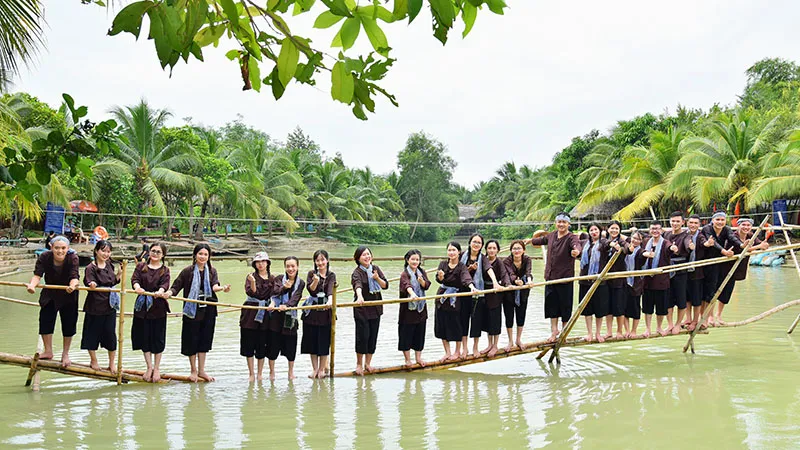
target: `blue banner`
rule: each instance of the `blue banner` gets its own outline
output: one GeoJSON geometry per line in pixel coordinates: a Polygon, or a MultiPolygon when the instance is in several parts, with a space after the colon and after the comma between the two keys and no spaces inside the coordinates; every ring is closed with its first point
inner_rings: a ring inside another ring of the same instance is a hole
{"type": "Polygon", "coordinates": [[[780,225],[781,223],[778,213],[780,211],[785,223],[789,220],[786,213],[787,209],[787,200],[783,199],[778,200],[774,200],[772,203],[773,215],[773,225],[780,225]]]}
{"type": "Polygon", "coordinates": [[[52,231],[58,234],[63,234],[64,228],[65,211],[63,207],[58,206],[48,202],[46,206],[46,212],[44,228],[45,233],[52,231]]]}

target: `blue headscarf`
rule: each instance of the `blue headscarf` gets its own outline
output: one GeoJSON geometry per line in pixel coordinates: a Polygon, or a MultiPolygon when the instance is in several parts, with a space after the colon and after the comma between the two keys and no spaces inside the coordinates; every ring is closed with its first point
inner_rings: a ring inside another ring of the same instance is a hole
{"type": "MultiPolygon", "coordinates": [[[[412,287],[412,289],[417,297],[425,297],[425,290],[421,286],[417,278],[422,276],[418,268],[416,271],[412,271],[410,267],[406,267],[406,270],[409,275],[410,280],[412,287]]],[[[415,301],[409,302],[408,307],[411,310],[417,310],[420,314],[424,309],[426,305],[425,299],[420,301],[415,301]]]]}

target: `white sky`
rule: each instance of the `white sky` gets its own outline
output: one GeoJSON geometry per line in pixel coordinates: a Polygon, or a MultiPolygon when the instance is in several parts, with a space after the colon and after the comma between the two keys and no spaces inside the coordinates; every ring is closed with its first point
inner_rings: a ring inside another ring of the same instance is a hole
{"type": "MultiPolygon", "coordinates": [[[[14,89],[26,91],[57,107],[62,92],[69,92],[79,104],[88,106],[93,120],[115,105],[132,105],[144,96],[154,107],[169,109],[175,115],[171,125],[181,125],[183,117],[191,116],[195,124],[219,126],[241,114],[245,122],[281,141],[298,124],[330,155],[339,151],[349,167],[367,165],[380,174],[394,170],[397,156],[410,132],[423,130],[446,144],[458,164],[453,180],[470,187],[480,180],[488,180],[504,161],[543,167],[574,137],[595,128],[606,131],[618,121],[648,112],[674,111],[677,104],[706,109],[715,103],[732,104],[745,85],[745,69],[764,56],[800,60],[800,30],[795,23],[800,14],[800,3],[789,1],[756,2],[748,0],[646,2],[638,1],[565,1],[511,0],[505,17],[482,10],[470,35],[462,41],[460,22],[445,48],[431,35],[429,13],[423,11],[411,27],[404,22],[384,26],[396,62],[383,86],[398,97],[400,108],[378,99],[377,113],[364,123],[353,116],[347,106],[330,99],[327,73],[321,73],[317,88],[293,84],[277,103],[267,90],[242,92],[238,67],[223,56],[233,45],[222,42],[218,51],[205,50],[205,63],[178,64],[172,77],[160,68],[152,42],[141,37],[137,43],[131,35],[105,36],[114,14],[96,6],[83,6],[76,0],[46,0],[48,49],[40,56],[38,64],[15,83],[14,89]]],[[[289,19],[295,33],[313,37],[317,46],[327,46],[338,28],[311,30],[315,12],[289,19]]],[[[362,31],[353,53],[370,45],[362,31]]]]}

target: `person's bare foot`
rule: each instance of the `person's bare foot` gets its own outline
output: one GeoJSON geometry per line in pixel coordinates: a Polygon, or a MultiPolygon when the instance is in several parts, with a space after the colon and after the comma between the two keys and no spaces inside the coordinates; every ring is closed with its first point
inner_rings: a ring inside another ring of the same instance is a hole
{"type": "Polygon", "coordinates": [[[482,355],[486,354],[492,350],[493,348],[493,346],[490,346],[480,351],[481,356],[482,355]]]}
{"type": "Polygon", "coordinates": [[[211,382],[215,381],[215,378],[209,375],[205,372],[200,372],[198,375],[199,377],[207,382],[211,382]]]}
{"type": "Polygon", "coordinates": [[[675,325],[671,330],[671,334],[676,335],[680,333],[681,329],[682,328],[678,325],[675,325]]]}
{"type": "Polygon", "coordinates": [[[658,334],[662,336],[662,337],[667,335],[667,332],[664,330],[660,328],[658,328],[657,331],[658,334]]]}
{"type": "Polygon", "coordinates": [[[696,328],[696,324],[693,322],[691,322],[686,325],[686,327],[687,331],[691,332],[692,331],[696,328]]]}
{"type": "Polygon", "coordinates": [[[512,343],[509,342],[507,346],[504,349],[505,352],[510,352],[513,347],[512,343]]]}
{"type": "Polygon", "coordinates": [[[603,337],[606,339],[610,339],[612,338],[612,334],[610,333],[607,334],[603,337]]]}
{"type": "Polygon", "coordinates": [[[374,367],[370,365],[366,365],[365,368],[366,372],[371,373],[375,371],[374,367]]]}
{"type": "Polygon", "coordinates": [[[320,379],[322,379],[326,377],[326,375],[325,371],[321,370],[317,373],[317,378],[320,379]]]}
{"type": "Polygon", "coordinates": [[[597,342],[602,343],[606,341],[605,337],[598,333],[595,337],[596,337],[597,342]]]}
{"type": "Polygon", "coordinates": [[[646,330],[642,335],[643,337],[648,338],[649,338],[651,334],[650,330],[646,330]]]}
{"type": "Polygon", "coordinates": [[[593,336],[591,334],[587,334],[584,338],[585,341],[588,342],[592,342],[593,340],[593,336]]]}
{"type": "Polygon", "coordinates": [[[422,359],[421,358],[417,358],[416,361],[416,363],[420,365],[420,367],[424,367],[426,366],[426,362],[422,359]]]}
{"type": "Polygon", "coordinates": [[[617,332],[615,336],[615,339],[624,339],[624,334],[620,332],[617,332]]]}
{"type": "Polygon", "coordinates": [[[488,352],[486,355],[490,358],[492,358],[497,354],[498,348],[496,347],[492,347],[488,352]]]}
{"type": "Polygon", "coordinates": [[[451,356],[445,360],[449,362],[456,361],[461,358],[459,354],[452,354],[451,356]]]}
{"type": "Polygon", "coordinates": [[[145,372],[143,376],[143,379],[148,382],[151,382],[152,380],[152,368],[148,368],[145,372]]]}
{"type": "Polygon", "coordinates": [[[263,375],[261,374],[260,373],[257,377],[257,381],[261,382],[262,380],[263,382],[263,375]]]}
{"type": "Polygon", "coordinates": [[[197,372],[193,371],[192,371],[189,376],[189,380],[192,382],[196,383],[198,380],[198,376],[197,372]]]}
{"type": "Polygon", "coordinates": [[[288,375],[288,379],[290,380],[294,380],[296,378],[293,372],[294,371],[289,371],[288,375]]]}
{"type": "Polygon", "coordinates": [[[717,326],[721,326],[719,327],[726,326],[727,324],[727,322],[723,321],[724,320],[719,319],[717,326]]]}
{"type": "Polygon", "coordinates": [[[555,343],[558,337],[558,333],[552,333],[546,342],[549,343],[555,343]]]}
{"type": "Polygon", "coordinates": [[[160,382],[161,378],[159,369],[155,369],[154,367],[153,371],[152,380],[155,384],[156,383],[160,382]]]}
{"type": "Polygon", "coordinates": [[[452,356],[453,355],[447,354],[440,358],[439,362],[441,363],[445,363],[445,362],[449,361],[452,356]]]}
{"type": "Polygon", "coordinates": [[[61,361],[61,366],[65,368],[69,366],[71,363],[71,361],[68,354],[62,354],[61,361]]]}
{"type": "Polygon", "coordinates": [[[115,366],[112,364],[111,364],[106,368],[111,374],[115,374],[117,373],[116,366],[115,366]]]}
{"type": "Polygon", "coordinates": [[[275,372],[270,372],[269,376],[269,380],[272,382],[274,382],[276,378],[275,372]]]}
{"type": "Polygon", "coordinates": [[[516,346],[521,350],[525,350],[525,345],[521,340],[517,340],[516,342],[516,346]]]}
{"type": "Polygon", "coordinates": [[[93,370],[100,371],[101,369],[98,362],[94,361],[90,361],[90,366],[93,370]]]}
{"type": "Polygon", "coordinates": [[[359,376],[363,376],[364,374],[364,369],[359,365],[358,364],[355,370],[355,374],[359,376]]]}
{"type": "Polygon", "coordinates": [[[254,374],[250,374],[248,378],[249,383],[251,383],[255,382],[255,378],[256,378],[254,374]]]}
{"type": "Polygon", "coordinates": [[[408,368],[412,366],[412,361],[410,359],[406,359],[404,363],[404,367],[408,368]]]}
{"type": "Polygon", "coordinates": [[[466,358],[471,355],[465,350],[463,350],[460,355],[461,359],[466,359],[466,358]]]}
{"type": "Polygon", "coordinates": [[[52,352],[46,352],[44,353],[40,353],[39,355],[39,359],[44,360],[49,360],[53,359],[54,355],[52,352]]]}

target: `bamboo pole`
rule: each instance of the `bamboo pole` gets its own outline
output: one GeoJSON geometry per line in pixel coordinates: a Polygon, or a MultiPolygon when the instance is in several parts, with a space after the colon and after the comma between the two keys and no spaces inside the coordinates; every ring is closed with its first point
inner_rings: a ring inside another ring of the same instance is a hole
{"type": "MultiPolygon", "coordinates": [[[[593,283],[567,324],[563,328],[555,344],[552,348],[553,352],[550,357],[549,361],[551,364],[555,358],[559,365],[560,363],[559,349],[563,345],[572,329],[577,322],[578,318],[587,306],[592,297],[601,284],[612,267],[622,252],[617,250],[612,257],[607,263],[597,278],[593,283]]],[[[547,352],[550,348],[541,352],[537,359],[541,359],[547,352]]]]}
{"type": "Polygon", "coordinates": [[[744,258],[744,257],[748,255],[748,251],[754,242],[756,237],[767,222],[769,218],[768,214],[753,233],[753,237],[747,240],[745,246],[742,251],[734,261],[734,263],[707,306],[706,309],[696,327],[692,331],[689,338],[684,346],[682,351],[685,353],[691,347],[692,353],[694,353],[694,347],[693,342],[697,331],[700,327],[700,324],[704,323],[712,312],[715,305],[725,286],[733,276],[736,269],[744,258]]]}
{"type": "Polygon", "coordinates": [[[117,385],[122,385],[122,368],[124,340],[125,305],[126,293],[127,289],[125,287],[127,271],[127,261],[123,261],[122,263],[120,279],[120,286],[121,290],[120,295],[120,306],[118,322],[118,339],[117,358],[118,356],[117,365],[117,385]]]}
{"type": "Polygon", "coordinates": [[[38,372],[37,368],[38,362],[40,358],[40,353],[37,351],[34,356],[30,366],[30,368],[25,385],[26,387],[31,385],[34,377],[38,372]]]}
{"type": "MultiPolygon", "coordinates": [[[[791,244],[790,237],[785,227],[784,218],[783,220],[782,212],[778,211],[778,215],[786,242],[787,244],[791,244]]],[[[798,273],[798,276],[800,276],[800,265],[794,250],[789,250],[796,269],[798,273]]],[[[787,331],[787,334],[792,334],[792,333],[800,320],[800,316],[799,314],[787,331]]]]}
{"type": "Polygon", "coordinates": [[[338,282],[334,287],[332,298],[331,313],[331,341],[329,363],[329,372],[331,375],[331,378],[334,373],[335,361],[335,351],[337,315],[337,294],[336,287],[338,286],[338,282]]]}

